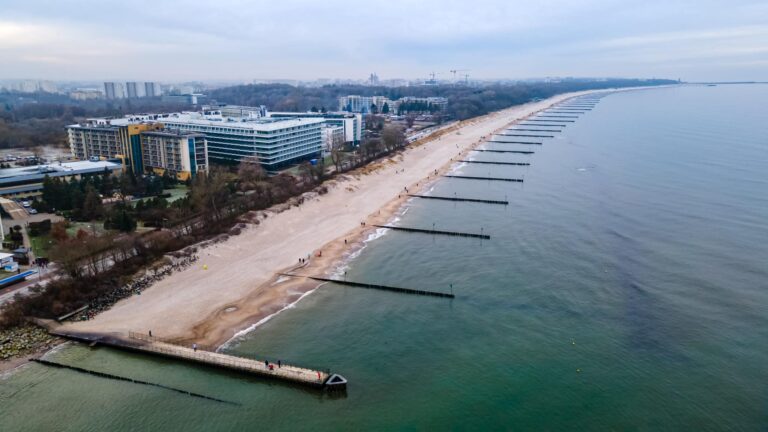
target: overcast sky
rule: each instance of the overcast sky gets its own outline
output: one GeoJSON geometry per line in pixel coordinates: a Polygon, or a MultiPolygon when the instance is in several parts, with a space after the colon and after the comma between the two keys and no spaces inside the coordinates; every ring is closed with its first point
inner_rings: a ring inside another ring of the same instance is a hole
{"type": "Polygon", "coordinates": [[[605,76],[681,78],[685,80],[768,80],[768,0],[692,1],[620,0],[459,0],[365,0],[359,1],[239,0],[170,1],[0,0],[0,78],[154,80],[162,81],[344,78],[363,78],[375,71],[381,79],[426,77],[431,70],[441,74],[437,78],[451,78],[450,69],[469,69],[470,78],[514,78],[556,76],[605,76]]]}

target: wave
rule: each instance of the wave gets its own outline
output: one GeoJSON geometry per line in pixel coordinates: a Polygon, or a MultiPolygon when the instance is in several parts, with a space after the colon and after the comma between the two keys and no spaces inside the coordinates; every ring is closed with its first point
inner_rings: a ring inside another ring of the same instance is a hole
{"type": "Polygon", "coordinates": [[[304,293],[298,298],[281,309],[265,317],[243,330],[237,332],[228,340],[217,348],[216,352],[236,347],[242,337],[246,336],[257,328],[281,313],[289,309],[295,308],[300,301],[317,290],[322,284],[317,287],[304,293]]]}

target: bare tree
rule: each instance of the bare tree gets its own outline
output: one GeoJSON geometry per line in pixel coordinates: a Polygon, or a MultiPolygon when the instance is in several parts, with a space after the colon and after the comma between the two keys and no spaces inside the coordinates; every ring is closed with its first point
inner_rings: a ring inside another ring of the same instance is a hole
{"type": "Polygon", "coordinates": [[[267,176],[265,171],[261,165],[258,157],[254,155],[242,159],[238,167],[237,178],[238,176],[238,188],[242,191],[246,191],[255,189],[257,183],[264,180],[267,176]]]}
{"type": "Polygon", "coordinates": [[[402,131],[400,127],[391,124],[384,127],[381,136],[381,140],[384,147],[389,153],[403,146],[405,142],[405,136],[402,131]]]}

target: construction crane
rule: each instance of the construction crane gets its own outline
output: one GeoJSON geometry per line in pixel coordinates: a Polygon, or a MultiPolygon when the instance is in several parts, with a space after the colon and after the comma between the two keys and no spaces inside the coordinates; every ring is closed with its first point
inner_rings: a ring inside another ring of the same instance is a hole
{"type": "Polygon", "coordinates": [[[425,81],[425,85],[437,85],[436,76],[440,74],[438,73],[432,72],[429,74],[430,78],[429,80],[425,81]]]}
{"type": "MultiPolygon", "coordinates": [[[[456,77],[458,72],[468,72],[471,70],[465,69],[455,69],[450,71],[453,75],[453,80],[457,82],[456,77]]],[[[469,76],[465,74],[464,74],[465,78],[469,76]]]]}

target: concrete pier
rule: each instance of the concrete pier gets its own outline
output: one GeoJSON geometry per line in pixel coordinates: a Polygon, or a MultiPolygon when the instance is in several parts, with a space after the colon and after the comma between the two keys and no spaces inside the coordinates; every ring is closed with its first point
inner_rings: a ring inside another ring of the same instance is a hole
{"type": "Polygon", "coordinates": [[[273,367],[269,367],[266,362],[248,358],[238,357],[200,348],[194,349],[191,343],[185,346],[169,342],[140,333],[130,332],[126,335],[114,333],[89,333],[64,331],[57,329],[49,329],[49,333],[56,336],[93,345],[102,345],[199,364],[215,368],[234,371],[271,379],[285,381],[304,386],[318,389],[337,390],[345,390],[347,381],[342,377],[327,371],[316,370],[283,364],[279,368],[276,363],[271,363],[273,367]]]}

